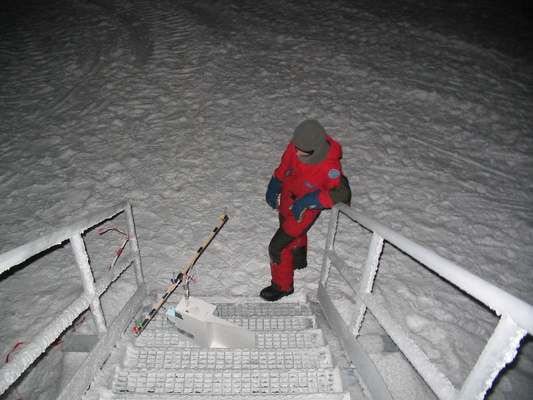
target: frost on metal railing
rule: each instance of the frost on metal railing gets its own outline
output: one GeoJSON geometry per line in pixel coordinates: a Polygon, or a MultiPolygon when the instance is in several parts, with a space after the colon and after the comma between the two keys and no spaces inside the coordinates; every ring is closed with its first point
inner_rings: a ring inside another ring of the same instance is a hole
{"type": "Polygon", "coordinates": [[[59,245],[70,243],[72,249],[83,287],[81,294],[21,350],[11,357],[10,362],[0,369],[0,394],[4,393],[40,356],[83,312],[89,308],[93,317],[99,340],[69,383],[64,388],[58,399],[79,399],[90,383],[94,373],[103,363],[118,339],[138,310],[145,296],[145,289],[140,256],[131,205],[127,202],[122,202],[41,237],[33,241],[0,255],[0,274],[24,262],[31,264],[34,256],[56,251],[59,245]],[[87,231],[104,221],[116,218],[120,214],[124,214],[129,247],[122,255],[121,260],[114,268],[96,279],[87,254],[86,244],[82,236],[87,231]],[[133,264],[137,289],[118,315],[110,324],[106,323],[100,299],[112,283],[120,277],[133,264]]]}
{"type": "Polygon", "coordinates": [[[371,313],[439,399],[483,399],[501,370],[516,357],[521,341],[528,333],[533,335],[533,307],[510,294],[401,235],[397,232],[370,219],[344,204],[338,204],[332,210],[327,236],[318,297],[325,314],[332,327],[340,338],[346,351],[374,397],[381,399],[392,399],[389,389],[358,339],[363,319],[368,309],[371,313]],[[412,258],[464,292],[465,296],[470,295],[495,313],[500,320],[461,388],[456,388],[449,378],[438,368],[390,314],[391,314],[376,298],[373,291],[384,243],[389,243],[400,251],[406,257],[412,258]],[[364,230],[373,234],[360,280],[356,279],[353,270],[338,252],[333,249],[341,212],[364,230]],[[342,278],[354,292],[355,312],[352,322],[348,325],[334,303],[326,287],[330,277],[331,267],[335,267],[342,278]]]}

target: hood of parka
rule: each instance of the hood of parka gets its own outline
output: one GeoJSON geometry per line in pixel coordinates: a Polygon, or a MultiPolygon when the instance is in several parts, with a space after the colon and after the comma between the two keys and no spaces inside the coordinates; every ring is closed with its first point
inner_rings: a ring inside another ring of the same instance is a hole
{"type": "Polygon", "coordinates": [[[325,129],[322,126],[317,120],[306,120],[296,127],[292,141],[297,149],[310,154],[298,156],[301,162],[311,165],[315,165],[318,164],[326,159],[328,155],[330,147],[325,129]]]}

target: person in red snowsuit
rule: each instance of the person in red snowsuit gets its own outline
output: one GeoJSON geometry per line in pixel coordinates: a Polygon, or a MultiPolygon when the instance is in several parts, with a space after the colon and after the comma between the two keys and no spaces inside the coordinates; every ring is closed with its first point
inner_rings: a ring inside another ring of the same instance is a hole
{"type": "Polygon", "coordinates": [[[307,264],[307,233],[318,217],[323,209],[332,207],[339,202],[350,203],[351,193],[348,180],[343,174],[341,165],[342,151],[341,145],[328,135],[320,123],[314,120],[305,120],[295,130],[293,138],[288,145],[269,183],[266,195],[266,201],[274,209],[278,209],[280,226],[269,244],[269,250],[271,273],[271,285],[261,290],[260,297],[268,301],[275,301],[294,292],[293,281],[295,269],[305,268],[307,264]]]}

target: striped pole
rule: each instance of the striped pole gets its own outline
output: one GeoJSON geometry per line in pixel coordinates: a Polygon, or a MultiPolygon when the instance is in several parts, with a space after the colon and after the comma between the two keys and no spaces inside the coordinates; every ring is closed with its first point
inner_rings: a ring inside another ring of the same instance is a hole
{"type": "Polygon", "coordinates": [[[137,326],[133,328],[135,336],[139,336],[169,297],[180,283],[185,279],[187,279],[187,275],[189,271],[193,266],[204,251],[227,221],[230,217],[225,214],[220,216],[221,220],[187,264],[178,274],[176,278],[163,295],[154,307],[142,322],[138,322],[137,326]]]}

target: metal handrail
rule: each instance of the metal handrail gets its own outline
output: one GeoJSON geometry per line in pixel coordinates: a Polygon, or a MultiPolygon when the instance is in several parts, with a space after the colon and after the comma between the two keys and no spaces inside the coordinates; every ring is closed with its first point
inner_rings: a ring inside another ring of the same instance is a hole
{"type": "Polygon", "coordinates": [[[74,321],[80,315],[89,307],[94,319],[99,338],[98,343],[57,399],[71,399],[80,397],[91,382],[93,374],[104,362],[119,336],[127,326],[139,308],[146,293],[140,256],[133,218],[132,206],[127,202],[122,202],[116,205],[80,220],[0,255],[0,274],[34,256],[63,243],[69,241],[79,269],[84,289],[77,299],[71,304],[20,351],[12,357],[9,363],[0,368],[0,394],[4,393],[74,321]],[[129,246],[129,250],[124,255],[125,262],[115,271],[102,277],[96,283],[88,257],[82,233],[102,222],[115,217],[121,213],[125,214],[129,246]],[[119,315],[111,324],[106,324],[100,302],[100,298],[110,285],[133,263],[136,278],[137,290],[131,297],[119,315]]]}
{"type": "Polygon", "coordinates": [[[365,355],[356,338],[367,309],[371,312],[418,372],[440,399],[482,399],[502,369],[515,358],[522,338],[527,334],[533,334],[533,307],[527,303],[411,240],[343,204],[338,204],[332,209],[319,288],[319,299],[331,324],[340,336],[348,354],[352,356],[354,364],[365,370],[368,376],[373,382],[370,388],[384,396],[390,396],[382,380],[376,376],[377,370],[365,355]],[[388,311],[376,302],[372,290],[376,277],[384,242],[387,242],[418,261],[426,267],[490,308],[500,317],[500,321],[462,387],[458,390],[398,325],[394,322],[388,311]],[[362,278],[358,283],[347,274],[345,265],[333,248],[340,213],[344,214],[373,234],[362,278]],[[356,312],[353,325],[349,327],[335,310],[326,288],[331,266],[338,267],[341,275],[355,292],[356,312]]]}
{"type": "Polygon", "coordinates": [[[483,303],[499,315],[507,314],[514,320],[518,322],[529,332],[533,333],[533,321],[532,306],[518,298],[479,277],[428,249],[403,236],[397,232],[367,217],[353,209],[343,204],[335,206],[342,212],[369,230],[376,233],[395,246],[405,252],[448,281],[483,303]]]}

